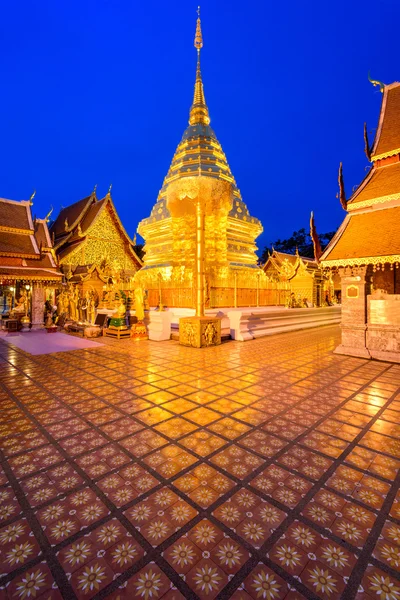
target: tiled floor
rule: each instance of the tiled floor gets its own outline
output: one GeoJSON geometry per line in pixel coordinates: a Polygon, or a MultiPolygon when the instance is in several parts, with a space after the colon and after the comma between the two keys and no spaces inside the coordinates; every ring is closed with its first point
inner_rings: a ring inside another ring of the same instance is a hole
{"type": "Polygon", "coordinates": [[[243,343],[232,342],[204,350],[189,349],[174,343],[143,343],[107,341],[103,348],[33,357],[0,341],[0,436],[1,458],[0,489],[0,598],[53,600],[63,598],[157,599],[200,598],[268,599],[315,599],[400,600],[400,439],[400,366],[334,355],[339,333],[335,326],[243,343]]]}

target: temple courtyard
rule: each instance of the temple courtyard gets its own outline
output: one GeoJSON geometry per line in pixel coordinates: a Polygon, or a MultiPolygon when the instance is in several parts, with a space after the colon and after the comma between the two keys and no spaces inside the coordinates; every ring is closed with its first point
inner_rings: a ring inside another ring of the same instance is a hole
{"type": "Polygon", "coordinates": [[[97,347],[34,356],[0,339],[1,458],[0,517],[0,597],[45,600],[85,598],[135,599],[223,598],[248,599],[400,599],[400,439],[400,365],[332,354],[341,337],[337,325],[279,335],[245,343],[231,342],[201,350],[183,347],[176,342],[119,341],[103,338],[97,347]]]}

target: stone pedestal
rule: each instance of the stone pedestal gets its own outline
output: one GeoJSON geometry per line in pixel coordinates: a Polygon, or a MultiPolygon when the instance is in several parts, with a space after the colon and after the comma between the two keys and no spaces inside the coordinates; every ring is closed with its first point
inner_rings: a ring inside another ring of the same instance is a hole
{"type": "Polygon", "coordinates": [[[147,340],[148,338],[147,328],[143,321],[139,321],[131,326],[131,336],[133,340],[138,341],[143,340],[147,340]]]}
{"type": "Polygon", "coordinates": [[[179,322],[179,343],[182,345],[194,347],[198,348],[203,347],[213,346],[221,344],[221,319],[216,317],[193,317],[180,318],[179,322]]]}
{"type": "Polygon", "coordinates": [[[169,311],[150,311],[149,314],[150,321],[148,327],[148,336],[150,340],[157,341],[171,340],[171,329],[172,313],[169,311]]]}
{"type": "Polygon", "coordinates": [[[369,282],[367,279],[367,267],[359,267],[357,268],[345,268],[339,269],[341,280],[342,311],[341,316],[342,342],[335,350],[335,353],[367,358],[372,358],[368,350],[366,341],[367,319],[367,295],[369,292],[369,282]]]}
{"type": "Polygon", "coordinates": [[[38,329],[44,327],[44,312],[45,292],[44,288],[39,286],[38,284],[34,284],[32,291],[32,329],[38,329]]]}

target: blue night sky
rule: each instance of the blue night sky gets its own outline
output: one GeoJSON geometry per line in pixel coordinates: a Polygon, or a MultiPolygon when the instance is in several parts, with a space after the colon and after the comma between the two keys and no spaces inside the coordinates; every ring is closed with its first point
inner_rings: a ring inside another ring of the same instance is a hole
{"type": "MultiPolygon", "coordinates": [[[[97,182],[100,198],[113,183],[113,199],[128,233],[133,236],[138,222],[149,215],[177,145],[186,126],[194,86],[196,53],[193,46],[197,1],[185,0],[135,2],[131,0],[70,0],[66,2],[20,0],[0,3],[1,140],[0,151],[0,196],[13,199],[27,199],[36,188],[33,211],[42,218],[53,204],[55,216],[60,208],[89,195],[97,182]]],[[[336,196],[338,164],[343,161],[347,195],[363,179],[368,163],[363,151],[363,122],[367,120],[371,143],[377,126],[381,95],[367,80],[367,74],[388,84],[400,77],[398,62],[398,29],[400,6],[398,0],[349,0],[294,2],[203,0],[201,5],[203,30],[202,73],[212,123],[251,214],[261,219],[265,231],[258,240],[258,247],[308,225],[310,210],[315,212],[317,229],[321,232],[336,229],[344,215],[336,196]]]]}

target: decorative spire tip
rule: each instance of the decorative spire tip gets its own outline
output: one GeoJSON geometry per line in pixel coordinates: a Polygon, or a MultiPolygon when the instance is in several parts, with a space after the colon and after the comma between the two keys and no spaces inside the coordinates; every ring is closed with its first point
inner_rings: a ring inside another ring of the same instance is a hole
{"type": "Polygon", "coordinates": [[[200,6],[198,6],[197,12],[198,16],[197,20],[195,37],[194,44],[195,47],[198,51],[198,53],[203,46],[203,41],[201,28],[200,11],[200,6]]]}

